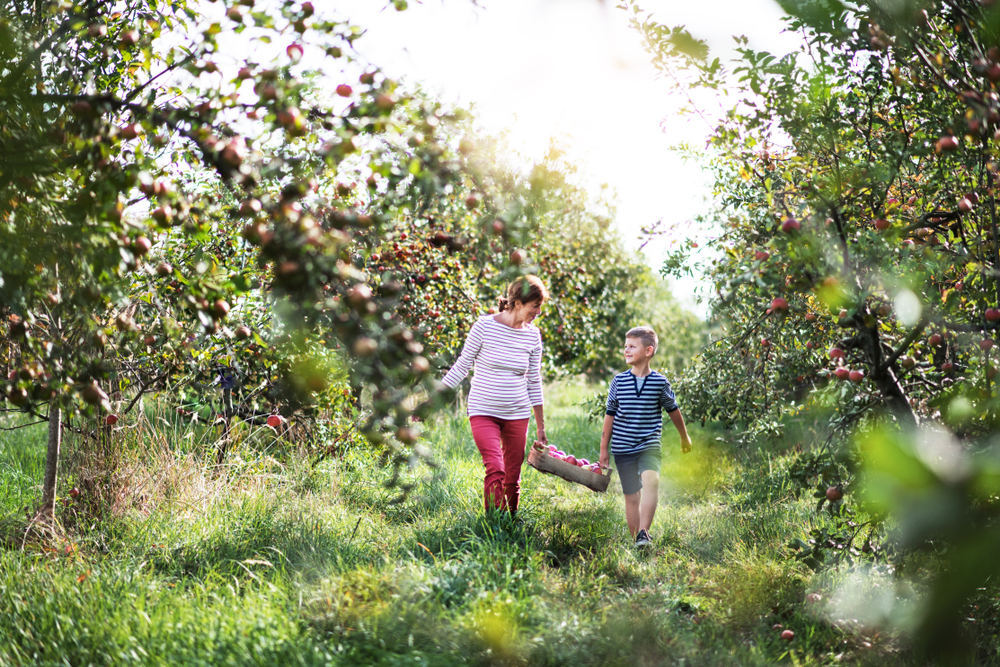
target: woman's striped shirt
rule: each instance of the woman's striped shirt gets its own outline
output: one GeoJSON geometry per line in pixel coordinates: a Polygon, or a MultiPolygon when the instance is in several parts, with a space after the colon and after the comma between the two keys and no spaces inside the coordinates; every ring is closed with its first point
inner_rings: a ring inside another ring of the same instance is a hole
{"type": "Polygon", "coordinates": [[[660,446],[662,430],[662,411],[672,412],[678,409],[673,391],[665,376],[653,370],[645,379],[640,389],[635,375],[629,370],[615,376],[610,384],[605,413],[614,417],[610,446],[612,454],[625,455],[660,446]]]}
{"type": "Polygon", "coordinates": [[[530,417],[532,406],[543,404],[540,369],[541,365],[542,347],[540,330],[528,323],[520,329],[514,329],[499,322],[491,315],[478,319],[472,327],[459,358],[443,379],[443,383],[450,388],[457,387],[473,367],[475,367],[466,409],[469,416],[489,416],[504,419],[521,419],[530,417]]]}

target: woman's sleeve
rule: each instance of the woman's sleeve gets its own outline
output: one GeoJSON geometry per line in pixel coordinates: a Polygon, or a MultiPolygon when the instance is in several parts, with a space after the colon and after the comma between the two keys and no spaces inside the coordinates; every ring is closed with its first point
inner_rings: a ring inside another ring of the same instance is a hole
{"type": "Polygon", "coordinates": [[[484,328],[478,320],[473,326],[466,340],[459,358],[442,380],[443,384],[450,388],[456,388],[468,374],[483,345],[484,328]]]}
{"type": "Polygon", "coordinates": [[[532,406],[543,405],[542,381],[540,372],[543,349],[540,336],[538,344],[532,351],[529,356],[529,365],[527,377],[527,389],[530,401],[532,406]]]}

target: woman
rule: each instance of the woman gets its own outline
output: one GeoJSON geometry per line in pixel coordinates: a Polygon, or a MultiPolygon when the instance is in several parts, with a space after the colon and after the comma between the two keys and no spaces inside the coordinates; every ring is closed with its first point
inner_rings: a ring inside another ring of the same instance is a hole
{"type": "Polygon", "coordinates": [[[531,275],[516,279],[509,287],[506,298],[499,299],[499,313],[481,318],[474,323],[459,358],[442,381],[450,388],[456,388],[476,364],[467,406],[473,438],[482,456],[485,468],[484,495],[486,509],[499,508],[515,513],[518,506],[521,469],[525,455],[528,424],[532,410],[535,417],[538,440],[546,444],[540,369],[542,352],[541,332],[532,324],[548,297],[548,291],[538,277],[531,275]]]}

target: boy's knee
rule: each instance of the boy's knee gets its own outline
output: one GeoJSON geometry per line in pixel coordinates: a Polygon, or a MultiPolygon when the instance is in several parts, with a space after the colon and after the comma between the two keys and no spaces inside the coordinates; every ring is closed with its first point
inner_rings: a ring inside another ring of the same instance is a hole
{"type": "Polygon", "coordinates": [[[623,494],[626,504],[639,504],[641,492],[637,492],[633,494],[623,494]]]}

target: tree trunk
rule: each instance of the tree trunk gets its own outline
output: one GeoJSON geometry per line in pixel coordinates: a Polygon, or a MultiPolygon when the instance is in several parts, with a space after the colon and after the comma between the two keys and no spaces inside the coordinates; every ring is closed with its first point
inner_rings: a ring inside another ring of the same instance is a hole
{"type": "Polygon", "coordinates": [[[863,350],[870,362],[871,378],[884,398],[888,409],[896,419],[900,426],[906,429],[914,429],[918,424],[918,420],[891,367],[883,367],[884,358],[882,346],[876,326],[867,326],[863,324],[859,329],[863,350]]]}
{"type": "Polygon", "coordinates": [[[226,386],[223,390],[224,421],[222,438],[217,450],[217,464],[221,465],[224,461],[228,449],[230,437],[230,426],[234,413],[232,398],[232,389],[226,386]]]}
{"type": "Polygon", "coordinates": [[[47,455],[43,486],[43,492],[41,512],[50,516],[54,515],[56,488],[61,445],[61,408],[54,403],[50,403],[47,455]]]}

